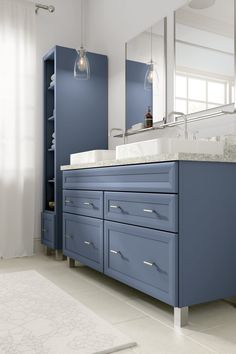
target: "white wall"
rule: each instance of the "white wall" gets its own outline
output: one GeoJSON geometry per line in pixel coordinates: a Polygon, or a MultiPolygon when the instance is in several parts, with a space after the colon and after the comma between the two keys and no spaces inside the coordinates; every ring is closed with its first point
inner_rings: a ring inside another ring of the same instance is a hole
{"type": "MultiPolygon", "coordinates": [[[[95,51],[109,55],[109,130],[113,127],[125,128],[125,42],[136,36],[143,31],[169,14],[179,7],[186,3],[186,0],[129,0],[88,0],[87,42],[88,50],[95,51]]],[[[121,141],[115,139],[110,139],[110,148],[121,141]]]]}
{"type": "MultiPolygon", "coordinates": [[[[43,138],[43,72],[42,57],[49,49],[57,44],[58,45],[75,48],[80,44],[80,0],[42,0],[42,3],[48,5],[54,5],[56,9],[55,13],[50,13],[41,9],[36,16],[37,60],[37,86],[38,90],[37,115],[37,128],[38,132],[37,137],[38,154],[36,189],[38,197],[36,201],[35,212],[36,217],[35,234],[36,238],[40,237],[40,213],[42,209],[42,182],[43,160],[43,150],[42,146],[43,138]]],[[[31,0],[36,3],[41,1],[31,0]]]]}

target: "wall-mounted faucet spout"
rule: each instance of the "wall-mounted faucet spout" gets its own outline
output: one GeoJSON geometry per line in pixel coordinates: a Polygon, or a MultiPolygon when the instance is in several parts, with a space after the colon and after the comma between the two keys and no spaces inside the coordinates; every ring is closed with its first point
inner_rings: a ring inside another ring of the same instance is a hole
{"type": "Polygon", "coordinates": [[[123,136],[124,145],[126,143],[125,132],[123,129],[119,128],[112,128],[109,133],[109,137],[110,137],[114,136],[112,134],[113,131],[118,131],[122,133],[122,138],[123,136]]]}
{"type": "Polygon", "coordinates": [[[168,114],[168,118],[172,117],[173,115],[177,121],[179,118],[183,118],[184,122],[184,138],[187,139],[188,139],[188,132],[187,119],[187,115],[185,113],[176,111],[173,111],[168,114]]]}

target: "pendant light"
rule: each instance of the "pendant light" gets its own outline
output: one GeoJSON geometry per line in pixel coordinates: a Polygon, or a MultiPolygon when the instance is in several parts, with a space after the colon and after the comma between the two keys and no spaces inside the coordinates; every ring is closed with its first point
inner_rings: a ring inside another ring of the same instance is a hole
{"type": "Polygon", "coordinates": [[[80,49],[77,50],[77,55],[74,66],[74,77],[81,80],[89,80],[90,78],[90,66],[88,58],[86,54],[86,51],[84,47],[84,7],[85,3],[83,2],[86,0],[81,0],[81,44],[80,49]]]}
{"type": "Polygon", "coordinates": [[[147,63],[148,68],[145,76],[144,87],[145,90],[152,90],[154,81],[158,82],[158,76],[155,70],[155,64],[153,60],[153,39],[152,26],[151,28],[150,34],[151,44],[151,57],[150,62],[147,63]]]}

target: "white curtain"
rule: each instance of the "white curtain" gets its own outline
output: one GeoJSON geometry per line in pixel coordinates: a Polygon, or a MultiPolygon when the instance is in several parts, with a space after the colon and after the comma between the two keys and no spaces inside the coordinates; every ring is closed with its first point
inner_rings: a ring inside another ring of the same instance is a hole
{"type": "Polygon", "coordinates": [[[22,0],[0,0],[0,258],[7,258],[33,255],[33,239],[35,220],[35,126],[36,122],[35,113],[35,23],[34,3],[22,0]]]}

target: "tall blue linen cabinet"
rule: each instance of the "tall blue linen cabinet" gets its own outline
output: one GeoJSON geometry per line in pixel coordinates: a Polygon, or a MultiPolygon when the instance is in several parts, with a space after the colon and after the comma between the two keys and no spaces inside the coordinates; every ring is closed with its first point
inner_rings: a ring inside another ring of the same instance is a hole
{"type": "Polygon", "coordinates": [[[106,56],[92,53],[87,53],[90,64],[90,68],[91,76],[90,80],[81,80],[75,79],[73,73],[76,56],[76,50],[59,46],[55,46],[43,57],[44,73],[44,161],[43,184],[42,238],[42,244],[59,252],[62,248],[62,175],[60,170],[60,166],[69,164],[70,154],[95,149],[107,149],[108,139],[108,65],[106,56]]]}

